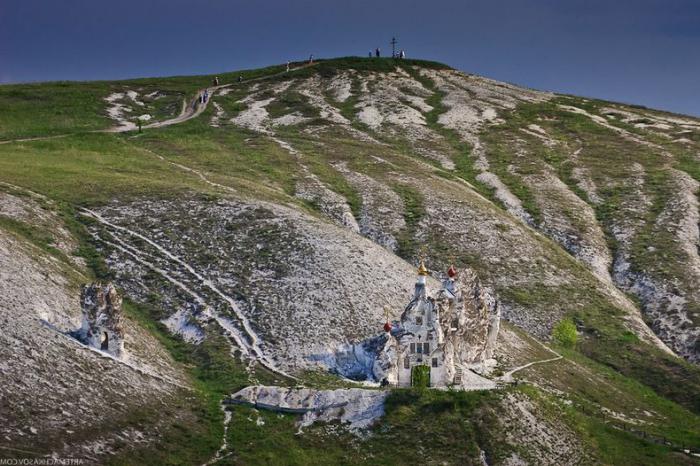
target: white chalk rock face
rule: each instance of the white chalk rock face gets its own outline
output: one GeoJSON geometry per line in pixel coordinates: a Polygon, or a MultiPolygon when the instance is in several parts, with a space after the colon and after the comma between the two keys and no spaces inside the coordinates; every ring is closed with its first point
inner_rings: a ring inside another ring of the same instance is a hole
{"type": "Polygon", "coordinates": [[[318,421],[323,422],[339,421],[352,429],[362,429],[370,426],[384,414],[384,402],[389,392],[356,388],[348,389],[328,390],[300,389],[271,386],[250,386],[234,394],[229,398],[228,403],[250,405],[257,408],[304,415],[299,424],[302,428],[318,421]]]}
{"type": "Polygon", "coordinates": [[[98,283],[88,285],[83,285],[81,292],[81,304],[83,315],[82,327],[79,332],[79,338],[89,346],[106,352],[118,358],[124,357],[124,330],[122,322],[122,299],[112,284],[103,285],[98,283]]]}

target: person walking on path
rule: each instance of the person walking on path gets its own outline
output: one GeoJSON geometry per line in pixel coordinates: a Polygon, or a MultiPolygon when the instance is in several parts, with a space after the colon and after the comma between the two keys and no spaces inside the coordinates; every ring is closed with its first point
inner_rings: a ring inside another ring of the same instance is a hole
{"type": "Polygon", "coordinates": [[[287,61],[286,66],[286,72],[288,73],[290,70],[290,63],[291,62],[287,61]]]}
{"type": "Polygon", "coordinates": [[[237,80],[238,83],[241,83],[243,79],[242,75],[239,75],[239,76],[237,80]]]}

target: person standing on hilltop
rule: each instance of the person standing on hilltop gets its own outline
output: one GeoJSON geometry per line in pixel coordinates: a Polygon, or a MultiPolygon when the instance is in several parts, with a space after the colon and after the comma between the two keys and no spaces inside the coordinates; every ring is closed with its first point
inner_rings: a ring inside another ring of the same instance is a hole
{"type": "Polygon", "coordinates": [[[291,62],[287,61],[286,66],[286,72],[288,73],[290,70],[290,63],[291,62]]]}
{"type": "Polygon", "coordinates": [[[377,47],[375,50],[375,54],[378,59],[380,56],[380,48],[377,47]]]}
{"type": "Polygon", "coordinates": [[[314,57],[312,53],[309,58],[309,62],[307,63],[312,64],[313,64],[313,59],[314,57]]]}

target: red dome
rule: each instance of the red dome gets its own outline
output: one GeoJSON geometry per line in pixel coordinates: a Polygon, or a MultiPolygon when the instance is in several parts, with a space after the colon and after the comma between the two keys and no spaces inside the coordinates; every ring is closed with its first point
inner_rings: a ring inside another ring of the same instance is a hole
{"type": "Polygon", "coordinates": [[[455,277],[457,275],[457,271],[454,266],[451,265],[447,272],[448,276],[451,278],[455,277]]]}
{"type": "Polygon", "coordinates": [[[387,321],[384,325],[383,327],[385,332],[390,332],[392,328],[392,325],[387,321]]]}

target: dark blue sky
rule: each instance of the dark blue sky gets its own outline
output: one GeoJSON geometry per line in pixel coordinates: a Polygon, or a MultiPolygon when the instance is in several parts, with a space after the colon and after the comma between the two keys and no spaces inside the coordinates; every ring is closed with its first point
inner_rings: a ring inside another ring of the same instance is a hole
{"type": "Polygon", "coordinates": [[[388,51],[390,37],[395,33],[408,56],[443,61],[455,68],[535,88],[616,100],[700,116],[700,0],[422,0],[418,1],[334,0],[197,0],[0,0],[0,82],[13,82],[62,79],[81,80],[210,73],[268,65],[308,57],[310,52],[319,57],[363,55],[376,46],[388,51]]]}

